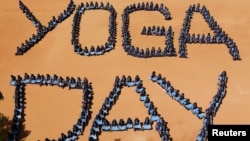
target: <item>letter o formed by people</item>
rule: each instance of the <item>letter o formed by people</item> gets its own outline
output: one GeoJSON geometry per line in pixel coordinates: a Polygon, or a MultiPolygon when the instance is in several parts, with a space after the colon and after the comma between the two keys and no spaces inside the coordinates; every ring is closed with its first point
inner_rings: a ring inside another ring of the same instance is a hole
{"type": "Polygon", "coordinates": [[[71,42],[74,47],[74,52],[80,55],[87,56],[97,56],[102,55],[106,52],[108,52],[114,48],[116,40],[116,20],[117,14],[113,6],[108,3],[105,5],[101,2],[99,5],[96,1],[96,3],[90,2],[90,5],[88,2],[85,4],[81,3],[78,7],[76,12],[74,16],[72,31],[72,38],[71,42]],[[86,47],[83,49],[81,44],[79,42],[80,30],[80,26],[81,18],[84,13],[87,10],[105,10],[110,12],[109,21],[109,36],[107,42],[103,45],[98,46],[95,48],[92,46],[90,49],[90,50],[86,47]]]}

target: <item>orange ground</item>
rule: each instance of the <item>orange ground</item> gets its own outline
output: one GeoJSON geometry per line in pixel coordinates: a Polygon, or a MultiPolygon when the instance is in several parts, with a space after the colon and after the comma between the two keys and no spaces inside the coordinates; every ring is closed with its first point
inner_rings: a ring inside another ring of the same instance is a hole
{"type": "MultiPolygon", "coordinates": [[[[169,9],[173,17],[172,21],[164,21],[160,14],[153,12],[136,12],[131,14],[130,27],[132,38],[132,43],[143,48],[155,46],[164,47],[164,37],[146,37],[140,35],[141,27],[146,26],[158,25],[167,27],[171,25],[175,33],[174,41],[176,50],[178,50],[178,38],[185,13],[189,5],[198,3],[205,4],[210,13],[222,28],[237,43],[242,61],[233,61],[225,45],[188,45],[189,59],[184,59],[177,57],[170,58],[166,57],[161,58],[139,59],[126,55],[121,46],[121,15],[125,6],[134,3],[143,2],[143,0],[132,0],[126,1],[108,0],[115,8],[118,13],[117,17],[118,27],[116,49],[102,56],[96,57],[86,57],[75,54],[71,42],[71,27],[73,15],[60,24],[32,49],[22,56],[15,56],[16,48],[36,31],[32,24],[22,13],[16,0],[0,1],[0,29],[1,33],[0,40],[1,47],[0,66],[0,89],[4,96],[4,100],[0,102],[0,111],[12,119],[14,106],[14,87],[9,86],[10,75],[23,75],[24,73],[57,74],[61,76],[87,77],[89,81],[93,83],[94,93],[94,104],[92,108],[93,112],[92,117],[97,114],[105,98],[112,87],[115,76],[128,75],[134,76],[138,74],[142,79],[150,98],[158,108],[158,112],[168,121],[168,126],[171,130],[170,133],[175,141],[194,141],[201,127],[202,121],[197,119],[193,114],[182,107],[165,94],[163,90],[147,78],[153,70],[161,74],[171,81],[174,87],[180,89],[185,95],[204,109],[208,107],[211,100],[217,89],[218,75],[225,69],[228,75],[227,94],[214,120],[214,124],[250,124],[249,102],[250,98],[250,70],[249,66],[250,60],[249,42],[250,34],[250,4],[248,0],[235,1],[231,0],[214,0],[204,1],[198,0],[172,1],[154,0],[155,3],[164,3],[169,9]]],[[[55,87],[43,87],[28,85],[26,92],[27,102],[25,112],[25,128],[27,136],[23,139],[27,141],[42,140],[47,137],[57,139],[62,132],[66,133],[75,123],[80,114],[82,93],[78,90],[65,90],[55,87]]],[[[107,26],[109,13],[98,11],[88,11],[83,17],[81,25],[81,43],[87,46],[100,44],[104,43],[108,35],[108,30],[107,26]]],[[[147,116],[147,112],[133,88],[124,88],[116,105],[110,112],[108,119],[133,117],[138,117],[142,120],[147,116]]],[[[63,1],[59,0],[48,1],[32,0],[22,0],[45,26],[52,16],[56,16],[68,5],[68,0],[63,1]]],[[[126,132],[117,132],[103,133],[100,137],[100,141],[112,141],[116,139],[123,141],[160,141],[159,135],[154,131],[135,132],[131,130],[126,132]]],[[[191,25],[190,33],[204,33],[211,32],[201,16],[195,13],[191,25]]],[[[80,141],[87,141],[92,119],[84,134],[80,137],[80,141]]],[[[73,0],[77,5],[83,1],[73,0]]]]}

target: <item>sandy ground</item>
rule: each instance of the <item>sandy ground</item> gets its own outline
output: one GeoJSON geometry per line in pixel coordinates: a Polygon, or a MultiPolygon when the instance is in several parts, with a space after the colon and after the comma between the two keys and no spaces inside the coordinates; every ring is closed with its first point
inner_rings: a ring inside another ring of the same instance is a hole
{"type": "MultiPolygon", "coordinates": [[[[155,3],[163,3],[170,9],[173,19],[166,22],[158,12],[136,12],[130,15],[130,28],[133,44],[142,48],[151,47],[164,47],[164,37],[146,37],[140,35],[142,27],[156,25],[167,27],[171,25],[175,33],[174,41],[176,50],[178,50],[178,38],[185,13],[189,5],[198,3],[205,4],[211,14],[221,27],[237,43],[242,61],[233,61],[225,45],[187,45],[189,58],[185,59],[177,57],[171,57],[141,59],[126,55],[121,45],[121,15],[125,6],[134,3],[142,2],[142,0],[130,0],[126,1],[116,0],[108,0],[117,10],[117,41],[115,49],[103,56],[93,57],[86,57],[75,54],[71,42],[71,27],[73,15],[60,24],[32,49],[22,56],[15,56],[16,48],[36,31],[32,24],[20,10],[16,0],[7,1],[0,1],[0,70],[0,89],[4,96],[4,100],[0,102],[0,112],[11,118],[13,117],[14,101],[13,96],[15,88],[9,85],[10,75],[21,75],[25,73],[56,74],[60,76],[87,77],[89,81],[93,83],[94,95],[92,110],[92,118],[96,115],[112,87],[115,76],[129,75],[133,77],[138,74],[141,78],[149,96],[158,108],[158,111],[168,123],[171,135],[175,141],[194,141],[201,127],[202,120],[198,120],[195,116],[170,98],[160,87],[151,82],[148,78],[153,70],[170,80],[174,87],[185,93],[185,95],[204,109],[208,107],[211,100],[217,89],[218,76],[224,69],[228,73],[228,85],[227,94],[214,120],[214,124],[250,124],[249,102],[250,98],[250,70],[249,66],[250,60],[249,40],[250,36],[250,4],[248,0],[237,1],[233,0],[211,0],[207,1],[195,0],[184,0],[172,1],[154,0],[155,3]]],[[[47,137],[57,139],[62,132],[67,133],[80,115],[82,94],[80,90],[65,90],[55,87],[43,87],[28,85],[26,92],[27,102],[25,112],[25,128],[27,136],[23,139],[27,141],[42,140],[47,137]]],[[[108,36],[108,19],[109,13],[100,11],[88,11],[84,16],[81,24],[80,41],[85,46],[103,44],[108,36]]],[[[147,115],[147,111],[139,100],[139,96],[134,92],[134,88],[124,88],[120,97],[107,118],[111,120],[130,117],[137,117],[142,121],[147,115]]],[[[22,0],[45,26],[52,16],[56,16],[68,5],[68,0],[42,0],[22,0]]],[[[160,139],[156,131],[135,132],[131,130],[126,132],[118,132],[102,133],[100,141],[111,141],[117,139],[124,141],[159,141],[160,139]]],[[[191,25],[190,33],[206,33],[211,32],[201,15],[195,13],[191,25]]],[[[87,141],[92,120],[81,137],[79,141],[87,141]]],[[[80,4],[81,0],[74,0],[76,4],[80,4]]]]}

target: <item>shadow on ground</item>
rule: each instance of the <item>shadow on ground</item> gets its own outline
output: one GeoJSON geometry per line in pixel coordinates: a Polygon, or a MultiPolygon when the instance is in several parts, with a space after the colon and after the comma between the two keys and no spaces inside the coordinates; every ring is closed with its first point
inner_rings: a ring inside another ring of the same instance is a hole
{"type": "Polygon", "coordinates": [[[0,141],[7,141],[8,139],[8,134],[11,128],[12,120],[8,119],[10,118],[6,116],[1,113],[0,114],[0,141]]]}
{"type": "Polygon", "coordinates": [[[20,130],[19,140],[22,141],[26,140],[24,139],[28,137],[31,132],[32,131],[26,130],[25,129],[25,125],[22,125],[21,129],[20,130]]]}

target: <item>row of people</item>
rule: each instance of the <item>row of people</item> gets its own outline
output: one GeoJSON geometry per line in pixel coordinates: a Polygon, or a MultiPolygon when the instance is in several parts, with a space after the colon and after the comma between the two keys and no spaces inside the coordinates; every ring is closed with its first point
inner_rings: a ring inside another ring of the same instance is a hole
{"type": "Polygon", "coordinates": [[[220,75],[219,77],[218,90],[216,94],[213,98],[213,99],[210,103],[210,107],[208,108],[212,110],[212,114],[213,118],[215,116],[217,111],[218,111],[220,104],[221,106],[222,101],[226,94],[226,90],[227,86],[226,87],[227,81],[227,76],[225,71],[223,71],[220,75]]]}
{"type": "Polygon", "coordinates": [[[206,109],[205,116],[203,120],[203,125],[196,139],[196,141],[205,141],[207,139],[208,133],[208,125],[212,125],[213,123],[213,117],[215,117],[217,111],[218,111],[220,104],[221,106],[222,100],[225,96],[226,92],[227,76],[226,72],[224,70],[219,76],[218,90],[216,94],[213,98],[213,99],[210,103],[210,105],[208,109],[206,109]]]}
{"type": "Polygon", "coordinates": [[[86,2],[85,6],[83,3],[80,4],[82,8],[84,8],[88,10],[89,9],[106,9],[107,10],[111,8],[112,6],[108,1],[105,5],[103,2],[98,3],[96,0],[96,2],[90,1],[91,2],[86,2]]]}
{"type": "Polygon", "coordinates": [[[160,6],[157,2],[155,5],[152,1],[150,2],[143,3],[145,2],[135,4],[135,3],[128,6],[123,10],[127,12],[127,14],[133,13],[132,12],[144,10],[147,11],[157,11],[161,13],[163,16],[164,14],[164,16],[166,20],[170,20],[171,19],[171,15],[169,9],[161,3],[160,6]]]}
{"type": "Polygon", "coordinates": [[[172,141],[172,138],[170,137],[169,128],[167,126],[167,122],[165,122],[165,121],[162,117],[156,122],[156,126],[155,129],[159,134],[162,140],[163,141],[172,141]]]}
{"type": "Polygon", "coordinates": [[[86,45],[83,49],[80,44],[75,44],[74,47],[74,52],[76,52],[78,54],[85,56],[97,56],[102,55],[106,52],[108,52],[114,48],[114,43],[107,43],[111,41],[110,39],[107,40],[109,41],[104,44],[106,45],[99,45],[101,46],[97,45],[96,49],[94,46],[89,47],[91,48],[89,50],[87,46],[86,45]]]}
{"type": "Polygon", "coordinates": [[[73,20],[72,29],[72,38],[71,42],[74,47],[74,51],[78,54],[86,56],[89,56],[102,55],[106,52],[108,52],[113,49],[115,45],[116,35],[116,20],[117,14],[113,6],[108,3],[104,6],[104,5],[102,2],[101,4],[90,2],[90,5],[88,2],[84,5],[82,2],[77,9],[76,13],[73,20]],[[79,43],[80,29],[81,18],[85,11],[88,10],[106,10],[110,12],[109,21],[109,34],[108,41],[104,44],[106,45],[97,46],[97,48],[96,48],[93,46],[92,45],[89,51],[87,47],[86,47],[83,49],[81,44],[79,43]]]}
{"type": "Polygon", "coordinates": [[[131,55],[135,57],[144,58],[156,57],[169,56],[176,56],[176,54],[175,50],[173,46],[173,44],[170,45],[172,46],[168,46],[163,49],[163,51],[159,46],[156,51],[155,47],[152,47],[151,50],[149,48],[143,49],[139,49],[139,47],[129,46],[127,46],[126,51],[127,49],[127,54],[131,55]]]}
{"type": "Polygon", "coordinates": [[[187,58],[188,55],[186,47],[186,44],[183,39],[179,39],[179,48],[178,52],[180,56],[178,57],[183,58],[187,58]]]}
{"type": "MultiPolygon", "coordinates": [[[[148,94],[146,93],[146,89],[144,88],[142,83],[138,83],[136,86],[135,92],[136,91],[140,96],[140,101],[144,102],[145,109],[146,107],[148,111],[149,116],[150,114],[150,119],[148,119],[152,122],[157,122],[162,120],[163,118],[158,114],[157,109],[154,105],[153,103],[149,98],[148,94]]],[[[167,130],[159,130],[159,134],[163,141],[171,139],[170,138],[170,134],[169,136],[168,130],[167,126],[165,129],[167,129],[167,130]]],[[[135,79],[137,78],[139,77],[135,77],[135,79]]]]}
{"type": "Polygon", "coordinates": [[[164,49],[163,51],[159,46],[156,51],[155,47],[152,47],[151,50],[148,48],[144,49],[146,50],[142,49],[139,49],[139,47],[129,46],[127,46],[126,51],[127,49],[127,54],[131,55],[135,57],[144,58],[156,57],[169,56],[174,56],[175,54],[176,53],[172,50],[169,50],[166,46],[164,49]]]}
{"type": "Polygon", "coordinates": [[[223,31],[222,30],[217,23],[210,14],[206,7],[203,4],[202,8],[199,3],[196,5],[190,5],[186,13],[182,27],[180,34],[179,43],[179,51],[180,57],[187,57],[186,43],[200,43],[205,44],[203,43],[212,44],[222,44],[220,43],[226,44],[229,49],[230,49],[229,53],[230,53],[234,60],[240,60],[239,52],[236,45],[231,38],[229,38],[227,34],[223,31]],[[193,33],[192,37],[189,33],[189,32],[191,25],[191,21],[194,12],[200,12],[203,17],[208,24],[211,30],[213,30],[215,36],[211,37],[210,34],[209,34],[205,36],[204,34],[201,36],[198,34],[196,37],[193,33]]]}
{"type": "Polygon", "coordinates": [[[42,39],[45,35],[47,33],[47,29],[44,25],[42,28],[39,28],[36,34],[32,34],[32,37],[31,37],[23,43],[21,43],[21,46],[18,46],[15,55],[22,55],[26,52],[37,43],[42,40],[42,39]]]}
{"type": "Polygon", "coordinates": [[[142,84],[142,81],[139,76],[140,75],[136,75],[134,78],[134,81],[130,75],[127,76],[127,77],[124,75],[123,74],[121,78],[118,76],[115,77],[114,87],[116,88],[120,88],[118,87],[122,88],[124,86],[131,87],[139,85],[141,82],[142,84]]]}
{"type": "MultiPolygon", "coordinates": [[[[202,125],[202,127],[199,132],[197,138],[196,136],[196,141],[206,141],[207,139],[208,132],[208,128],[207,125],[202,125]]],[[[206,117],[208,119],[212,117],[206,117]]]]}
{"type": "Polygon", "coordinates": [[[44,75],[40,74],[35,75],[33,74],[28,75],[30,74],[25,73],[23,79],[19,74],[17,77],[13,75],[11,75],[11,78],[10,85],[15,86],[18,81],[20,81],[25,84],[39,84],[40,86],[47,85],[58,85],[58,86],[63,88],[67,86],[70,88],[68,89],[81,89],[85,87],[87,87],[88,82],[87,78],[84,77],[83,80],[79,77],[76,79],[72,77],[67,76],[65,79],[62,77],[60,77],[55,74],[51,76],[52,75],[48,74],[44,75]]]}
{"type": "Polygon", "coordinates": [[[173,26],[169,26],[168,31],[167,29],[166,36],[165,45],[167,49],[168,53],[167,55],[170,56],[177,56],[176,51],[174,47],[174,33],[172,27],[173,26]]]}
{"type": "Polygon", "coordinates": [[[221,39],[222,41],[222,42],[226,44],[226,45],[229,50],[229,52],[233,58],[233,60],[240,60],[239,50],[238,50],[237,46],[233,40],[232,38],[228,37],[228,35],[224,32],[226,31],[222,31],[222,30],[217,23],[210,14],[208,10],[207,11],[206,7],[204,7],[200,10],[201,12],[199,13],[201,13],[203,17],[206,21],[211,29],[213,30],[215,35],[213,36],[216,36],[218,38],[217,43],[221,43],[221,39]]]}
{"type": "MultiPolygon", "coordinates": [[[[101,127],[104,126],[105,117],[107,116],[112,107],[116,102],[120,94],[121,90],[121,86],[118,80],[120,80],[118,76],[117,78],[116,76],[114,86],[112,90],[113,91],[110,91],[109,95],[105,100],[103,104],[101,109],[100,109],[98,114],[96,116],[92,124],[91,131],[89,136],[89,140],[94,141],[98,140],[98,138],[101,133],[101,127]]],[[[107,124],[106,122],[105,124],[107,124]]]]}
{"type": "Polygon", "coordinates": [[[207,108],[209,109],[206,109],[205,116],[203,120],[202,128],[200,130],[196,138],[196,141],[206,141],[208,136],[208,125],[212,125],[213,123],[213,110],[211,108],[207,108]]]}
{"type": "Polygon", "coordinates": [[[202,108],[197,106],[197,104],[196,102],[192,103],[191,104],[190,99],[184,97],[184,93],[180,94],[179,90],[173,89],[175,88],[171,85],[170,81],[166,80],[166,78],[161,76],[161,74],[159,74],[157,75],[155,71],[153,71],[150,77],[151,80],[161,86],[172,99],[177,101],[178,102],[184,107],[188,110],[191,110],[193,114],[197,116],[200,120],[201,119],[204,117],[204,113],[202,112],[202,108]]]}
{"type": "MultiPolygon", "coordinates": [[[[165,31],[164,25],[161,29],[158,25],[157,27],[153,26],[152,28],[150,27],[149,26],[147,30],[145,26],[144,26],[141,34],[144,35],[150,35],[165,36],[165,47],[163,53],[159,47],[156,54],[156,56],[175,56],[177,55],[174,47],[173,41],[174,37],[174,33],[171,26],[169,27],[167,31],[165,31]]],[[[129,53],[138,57],[145,57],[144,56],[145,54],[146,58],[151,56],[148,54],[150,53],[148,48],[147,47],[144,55],[144,50],[142,48],[140,53],[139,50],[138,52],[139,49],[140,48],[136,47],[137,51],[136,51],[134,51],[133,45],[132,47],[128,48],[129,49],[128,51],[129,53]],[[139,52],[139,56],[138,55],[138,53],[139,52]]],[[[152,58],[154,56],[154,46],[151,50],[151,55],[153,55],[152,58]]]]}
{"type": "Polygon", "coordinates": [[[75,8],[75,6],[73,0],[70,0],[66,10],[63,10],[63,12],[59,14],[58,18],[57,19],[53,16],[51,20],[48,22],[48,26],[45,26],[41,24],[28,8],[21,0],[19,2],[19,6],[20,8],[29,20],[31,20],[37,29],[37,33],[36,34],[32,34],[32,38],[31,36],[28,40],[25,40],[25,43],[21,43],[21,46],[18,46],[17,49],[16,55],[22,55],[26,52],[32,47],[36,44],[50,31],[56,27],[58,23],[60,23],[70,16],[73,12],[75,8]]]}
{"type": "MultiPolygon", "coordinates": [[[[122,44],[125,51],[129,54],[136,57],[141,57],[146,58],[160,56],[174,56],[175,52],[173,44],[167,44],[168,43],[167,39],[168,40],[172,39],[166,35],[166,47],[164,50],[164,52],[160,52],[159,51],[158,56],[153,48],[152,49],[150,52],[148,48],[146,50],[142,49],[140,49],[131,45],[131,37],[129,29],[129,14],[135,11],[143,10],[150,11],[157,11],[163,14],[166,20],[172,19],[171,18],[170,13],[168,9],[162,4],[159,6],[158,4],[154,4],[153,2],[148,3],[148,1],[145,5],[145,3],[132,4],[124,9],[124,12],[122,16],[122,23],[123,21],[122,28],[122,35],[123,39],[122,44]]],[[[146,31],[145,35],[146,34],[156,34],[158,35],[157,27],[156,26],[154,30],[154,25],[152,28],[148,28],[148,30],[149,32],[146,31]]],[[[166,29],[163,27],[159,32],[162,32],[166,29]]],[[[146,28],[147,27],[143,28],[142,34],[144,34],[144,30],[147,30],[146,28]]]]}
{"type": "Polygon", "coordinates": [[[213,116],[214,118],[222,102],[222,100],[225,96],[226,92],[226,88],[227,78],[226,73],[224,70],[219,76],[218,90],[216,94],[213,98],[213,99],[210,103],[210,105],[208,109],[206,110],[206,114],[203,121],[203,127],[197,137],[198,138],[202,141],[205,141],[208,135],[208,131],[207,126],[213,124],[213,116]]]}
{"type": "Polygon", "coordinates": [[[26,16],[33,24],[36,28],[42,28],[42,24],[41,23],[33,14],[27,6],[26,8],[26,5],[20,0],[19,1],[19,7],[26,16]]]}
{"type": "Polygon", "coordinates": [[[60,13],[57,18],[54,16],[52,18],[48,23],[47,29],[49,30],[47,31],[52,31],[57,25],[58,24],[62,22],[67,18],[73,13],[75,9],[75,5],[73,1],[74,0],[70,0],[70,2],[65,10],[62,10],[64,11],[60,13]]]}
{"type": "Polygon", "coordinates": [[[151,121],[154,122],[158,121],[160,117],[160,116],[157,111],[157,109],[154,105],[154,104],[150,99],[148,95],[147,93],[146,95],[146,91],[142,84],[141,82],[138,86],[137,84],[135,91],[140,95],[140,101],[144,102],[145,109],[146,107],[148,111],[148,113],[151,117],[151,121]]]}
{"type": "MultiPolygon", "coordinates": [[[[145,122],[139,122],[141,121],[137,118],[134,119],[134,122],[130,117],[128,118],[127,118],[126,122],[122,119],[119,120],[119,122],[115,119],[113,119],[111,123],[106,119],[103,119],[101,126],[101,130],[104,131],[125,131],[129,129],[134,129],[134,131],[147,130],[151,130],[152,128],[152,124],[153,124],[151,120],[147,116],[144,121],[145,122]]],[[[94,122],[91,130],[94,131],[93,135],[94,136],[95,136],[94,134],[97,134],[95,133],[100,132],[100,125],[96,122],[94,122]]]]}
{"type": "Polygon", "coordinates": [[[236,45],[231,38],[226,42],[226,44],[229,49],[229,53],[233,56],[233,60],[241,60],[239,53],[239,51],[236,45]]]}
{"type": "Polygon", "coordinates": [[[159,36],[163,36],[167,33],[165,33],[166,31],[164,26],[160,27],[161,26],[152,26],[152,29],[150,25],[149,27],[143,26],[141,33],[141,35],[154,35],[159,36]]]}
{"type": "Polygon", "coordinates": [[[23,125],[24,119],[24,111],[25,105],[24,107],[25,101],[25,84],[24,84],[20,81],[19,80],[16,84],[15,91],[14,100],[15,98],[15,105],[14,114],[13,116],[11,129],[9,133],[8,141],[15,141],[19,139],[19,136],[23,125]]]}
{"type": "MultiPolygon", "coordinates": [[[[15,101],[15,107],[13,119],[13,123],[11,131],[9,137],[9,141],[15,141],[15,139],[17,139],[20,132],[21,123],[23,122],[24,116],[25,92],[24,92],[26,83],[27,84],[38,84],[40,83],[34,83],[38,80],[34,74],[28,75],[26,72],[24,76],[26,78],[22,79],[21,75],[17,77],[17,80],[15,76],[11,75],[12,79],[10,83],[11,85],[16,87],[15,92],[15,97],[14,95],[15,101]],[[16,79],[15,80],[15,81],[12,80],[16,79]]],[[[83,99],[82,104],[82,109],[81,114],[75,125],[74,124],[72,130],[69,130],[67,135],[66,136],[63,132],[58,140],[63,141],[67,140],[69,141],[73,140],[77,140],[79,135],[81,135],[84,130],[90,119],[90,115],[91,111],[90,111],[92,103],[93,97],[93,93],[91,83],[90,84],[86,78],[85,78],[83,82],[84,83],[84,87],[82,87],[83,99]]],[[[53,76],[54,80],[57,78],[62,78],[55,75],[53,76]]],[[[51,78],[50,75],[46,74],[48,78],[51,78]]],[[[37,75],[39,77],[44,75],[37,75]]],[[[51,140],[47,138],[46,138],[45,140],[51,140]]],[[[51,80],[52,83],[53,79],[49,79],[51,80]]]]}
{"type": "MultiPolygon", "coordinates": [[[[191,20],[193,16],[193,12],[197,10],[196,9],[195,5],[190,5],[187,11],[186,10],[186,14],[184,18],[182,27],[180,32],[179,43],[179,51],[180,57],[185,58],[187,57],[187,52],[186,45],[187,41],[190,41],[188,40],[187,40],[189,33],[188,35],[191,25],[191,20]]],[[[198,5],[200,5],[199,3],[198,5]]]]}
{"type": "Polygon", "coordinates": [[[139,76],[137,74],[134,79],[132,81],[132,77],[123,75],[120,79],[120,77],[116,76],[112,91],[110,92],[108,97],[106,97],[102,106],[102,107],[99,112],[96,116],[93,122],[90,135],[88,140],[98,140],[98,137],[101,133],[101,131],[123,131],[128,129],[141,130],[148,130],[152,129],[152,123],[155,122],[159,121],[161,117],[160,116],[157,111],[157,109],[151,101],[146,93],[145,89],[142,84],[142,82],[139,76]],[[132,118],[128,118],[126,122],[121,119],[118,123],[115,119],[111,122],[110,123],[107,119],[106,121],[106,117],[109,113],[109,112],[115,104],[118,99],[121,92],[121,90],[124,86],[131,87],[135,86],[136,87],[135,91],[140,95],[140,101],[144,101],[144,105],[148,110],[148,112],[150,116],[145,119],[144,123],[141,123],[138,118],[136,118],[133,123],[131,119],[132,118]]]}
{"type": "Polygon", "coordinates": [[[83,97],[81,114],[75,125],[73,125],[72,130],[70,130],[66,133],[68,134],[61,133],[61,137],[57,140],[60,141],[73,141],[78,140],[79,137],[78,136],[82,135],[85,128],[88,124],[89,119],[90,121],[91,115],[90,117],[91,112],[90,110],[92,105],[93,95],[92,87],[91,87],[90,83],[87,82],[87,86],[83,88],[83,97]]]}
{"type": "Polygon", "coordinates": [[[194,35],[196,34],[189,35],[191,34],[189,34],[186,38],[186,43],[204,43],[202,44],[208,43],[206,44],[215,43],[221,44],[223,43],[225,44],[227,40],[227,37],[226,36],[216,35],[215,35],[211,37],[210,33],[208,33],[207,36],[204,34],[199,35],[201,34],[194,35]]]}
{"type": "Polygon", "coordinates": [[[123,86],[129,86],[127,87],[135,86],[137,86],[136,87],[135,91],[140,94],[140,100],[144,102],[145,107],[148,108],[148,112],[150,116],[151,114],[151,120],[153,121],[157,121],[159,118],[159,116],[155,106],[154,106],[153,102],[151,102],[148,96],[145,91],[145,89],[142,85],[141,80],[140,81],[138,74],[135,78],[135,81],[132,81],[130,76],[128,76],[127,81],[125,79],[127,78],[123,76],[121,79],[121,80],[117,77],[116,77],[113,90],[111,91],[109,95],[105,100],[101,110],[99,114],[103,117],[105,117],[108,113],[108,112],[116,102],[123,86]],[[124,84],[124,79],[126,83],[126,85],[124,85],[124,84]]]}

